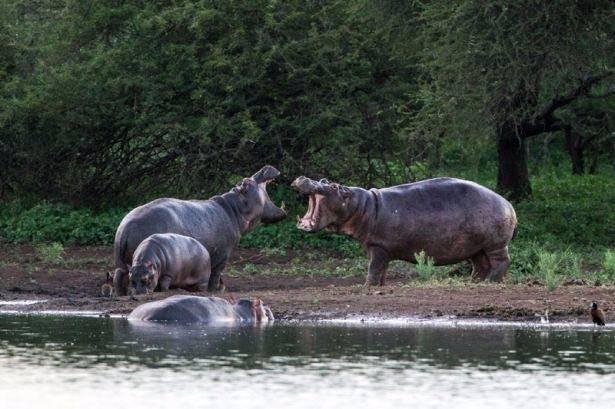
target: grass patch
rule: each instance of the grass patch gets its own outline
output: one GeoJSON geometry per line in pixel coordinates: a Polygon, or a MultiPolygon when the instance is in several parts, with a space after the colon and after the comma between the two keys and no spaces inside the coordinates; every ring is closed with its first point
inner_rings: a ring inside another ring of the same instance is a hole
{"type": "MultiPolygon", "coordinates": [[[[510,244],[511,264],[507,282],[521,283],[528,279],[537,280],[552,288],[571,278],[583,280],[589,283],[615,284],[615,236],[612,228],[615,224],[615,179],[609,170],[596,175],[571,176],[567,168],[536,168],[532,177],[533,197],[529,200],[515,205],[519,223],[517,235],[510,244]]],[[[367,269],[365,255],[357,243],[345,237],[326,233],[306,233],[297,229],[294,220],[296,215],[304,212],[306,208],[293,200],[295,194],[281,185],[278,199],[283,198],[289,206],[289,217],[280,223],[260,226],[242,238],[239,246],[260,249],[263,255],[270,257],[285,257],[290,249],[301,250],[301,257],[294,265],[282,267],[273,263],[232,266],[238,274],[285,274],[299,276],[365,276],[367,269]]],[[[96,211],[47,202],[26,206],[19,202],[0,203],[0,238],[10,242],[57,243],[64,245],[110,245],[120,221],[129,209],[112,209],[96,211]]],[[[434,267],[427,257],[412,269],[407,263],[393,264],[389,270],[402,272],[415,271],[421,281],[441,280],[452,267],[434,267]]],[[[492,188],[495,184],[493,167],[482,167],[474,171],[470,169],[458,169],[440,170],[438,174],[471,179],[492,188]]]]}
{"type": "Polygon", "coordinates": [[[57,264],[63,261],[64,248],[62,244],[57,242],[50,243],[40,243],[35,246],[35,252],[39,259],[45,263],[52,264],[57,264]]]}
{"type": "Polygon", "coordinates": [[[425,281],[433,278],[437,271],[437,269],[434,265],[434,260],[426,254],[424,250],[422,250],[418,253],[415,253],[414,256],[416,260],[416,265],[415,263],[414,268],[418,275],[418,279],[425,281]]]}
{"type": "Polygon", "coordinates": [[[538,260],[537,267],[540,275],[542,276],[545,287],[550,291],[556,289],[561,283],[561,277],[557,277],[557,270],[559,266],[559,262],[558,257],[555,253],[543,252],[538,253],[538,260]]]}
{"type": "Polygon", "coordinates": [[[111,244],[115,235],[115,231],[126,211],[117,209],[111,209],[101,212],[95,212],[89,209],[76,209],[64,204],[54,204],[47,202],[43,202],[32,207],[24,209],[16,202],[0,205],[0,236],[9,242],[31,242],[35,243],[56,242],[66,245],[88,245],[111,244]]]}
{"type": "Polygon", "coordinates": [[[314,277],[318,276],[335,277],[361,277],[365,275],[367,270],[367,260],[363,258],[332,258],[328,257],[316,260],[310,257],[295,257],[288,263],[283,264],[271,263],[261,264],[247,263],[238,265],[234,265],[227,268],[227,274],[235,276],[276,275],[284,275],[298,277],[314,277]]]}
{"type": "Polygon", "coordinates": [[[604,258],[602,263],[602,267],[605,274],[607,276],[611,279],[615,278],[615,251],[610,251],[612,250],[608,249],[605,251],[604,258]]]}

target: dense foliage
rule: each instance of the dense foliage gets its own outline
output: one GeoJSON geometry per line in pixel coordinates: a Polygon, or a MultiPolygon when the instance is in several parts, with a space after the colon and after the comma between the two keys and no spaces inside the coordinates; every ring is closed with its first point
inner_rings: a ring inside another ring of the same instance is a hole
{"type": "Polygon", "coordinates": [[[593,172],[613,150],[613,24],[613,6],[611,1],[471,0],[416,2],[234,0],[230,1],[58,0],[6,0],[0,6],[0,199],[18,196],[23,200],[56,200],[90,206],[124,206],[162,195],[208,196],[268,162],[279,167],[287,182],[300,173],[370,185],[386,184],[428,176],[448,161],[447,150],[462,146],[470,163],[481,146],[498,159],[498,188],[516,199],[529,193],[525,137],[551,131],[566,139],[575,173],[584,173],[584,158],[593,172]]]}
{"type": "Polygon", "coordinates": [[[436,0],[425,4],[420,15],[424,74],[427,78],[418,95],[422,102],[416,125],[427,132],[448,134],[453,137],[475,140],[478,133],[486,134],[496,140],[498,161],[497,186],[499,191],[516,200],[525,198],[531,194],[525,145],[530,137],[553,132],[565,133],[572,159],[576,166],[576,174],[583,171],[582,157],[590,142],[594,145],[593,160],[603,152],[611,152],[615,147],[612,136],[610,142],[592,136],[592,127],[608,127],[611,131],[602,129],[601,134],[612,132],[613,98],[613,61],[615,54],[614,6],[612,1],[542,0],[490,0],[436,0]],[[591,106],[592,114],[582,108],[591,106]]]}
{"type": "Polygon", "coordinates": [[[356,245],[345,238],[323,234],[307,235],[294,228],[293,215],[301,210],[295,194],[284,186],[300,173],[365,186],[381,186],[438,175],[456,176],[478,181],[517,200],[533,192],[532,199],[518,204],[519,234],[512,245],[513,276],[542,268],[548,276],[556,265],[593,266],[605,261],[613,271],[614,163],[614,7],[612,1],[538,0],[468,0],[417,2],[380,1],[164,0],[5,0],[0,7],[0,238],[16,242],[59,242],[65,244],[111,244],[118,221],[133,206],[161,196],[204,198],[225,190],[266,163],[283,171],[279,185],[269,187],[273,199],[287,203],[292,215],[287,222],[260,228],[244,238],[241,245],[262,248],[328,247],[347,254],[360,254],[356,245]]]}
{"type": "Polygon", "coordinates": [[[413,87],[412,55],[395,53],[396,35],[378,12],[371,13],[362,2],[182,1],[42,1],[42,8],[25,1],[9,1],[4,15],[8,49],[1,51],[15,75],[6,74],[0,99],[2,151],[12,159],[2,167],[4,189],[82,204],[118,204],[120,199],[138,200],[163,194],[184,195],[207,195],[229,185],[229,178],[250,174],[265,163],[275,164],[286,176],[303,172],[368,181],[376,175],[386,175],[390,163],[404,163],[406,148],[395,135],[400,124],[396,111],[413,87]]]}

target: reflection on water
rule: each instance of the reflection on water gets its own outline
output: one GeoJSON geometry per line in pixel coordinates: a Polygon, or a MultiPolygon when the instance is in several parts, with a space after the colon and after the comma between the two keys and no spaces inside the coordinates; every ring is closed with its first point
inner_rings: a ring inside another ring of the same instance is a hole
{"type": "Polygon", "coordinates": [[[278,324],[264,328],[184,327],[129,322],[123,319],[71,317],[0,315],[0,400],[2,408],[132,407],[136,409],[162,407],[201,408],[208,404],[275,408],[284,407],[405,407],[420,403],[421,407],[516,408],[523,404],[539,404],[544,407],[610,407],[615,400],[615,377],[615,333],[611,331],[547,330],[504,328],[387,327],[278,324]]]}

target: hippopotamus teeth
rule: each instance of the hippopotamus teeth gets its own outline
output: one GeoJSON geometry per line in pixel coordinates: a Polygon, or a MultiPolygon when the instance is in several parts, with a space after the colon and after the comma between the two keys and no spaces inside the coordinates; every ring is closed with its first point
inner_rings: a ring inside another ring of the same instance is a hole
{"type": "Polygon", "coordinates": [[[303,219],[298,219],[297,227],[300,229],[307,231],[311,231],[314,230],[315,226],[316,226],[318,221],[316,219],[310,218],[301,218],[303,219]]]}

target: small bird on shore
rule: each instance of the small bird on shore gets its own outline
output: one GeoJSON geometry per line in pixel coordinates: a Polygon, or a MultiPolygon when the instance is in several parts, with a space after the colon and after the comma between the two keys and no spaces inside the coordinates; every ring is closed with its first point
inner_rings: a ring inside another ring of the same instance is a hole
{"type": "Polygon", "coordinates": [[[596,302],[592,302],[591,306],[590,304],[591,309],[590,311],[594,325],[603,326],[605,326],[605,317],[604,312],[600,309],[599,309],[597,304],[596,302]]]}
{"type": "Polygon", "coordinates": [[[535,316],[540,318],[541,325],[542,324],[549,324],[549,311],[547,308],[544,315],[537,313],[534,314],[535,316]]]}

